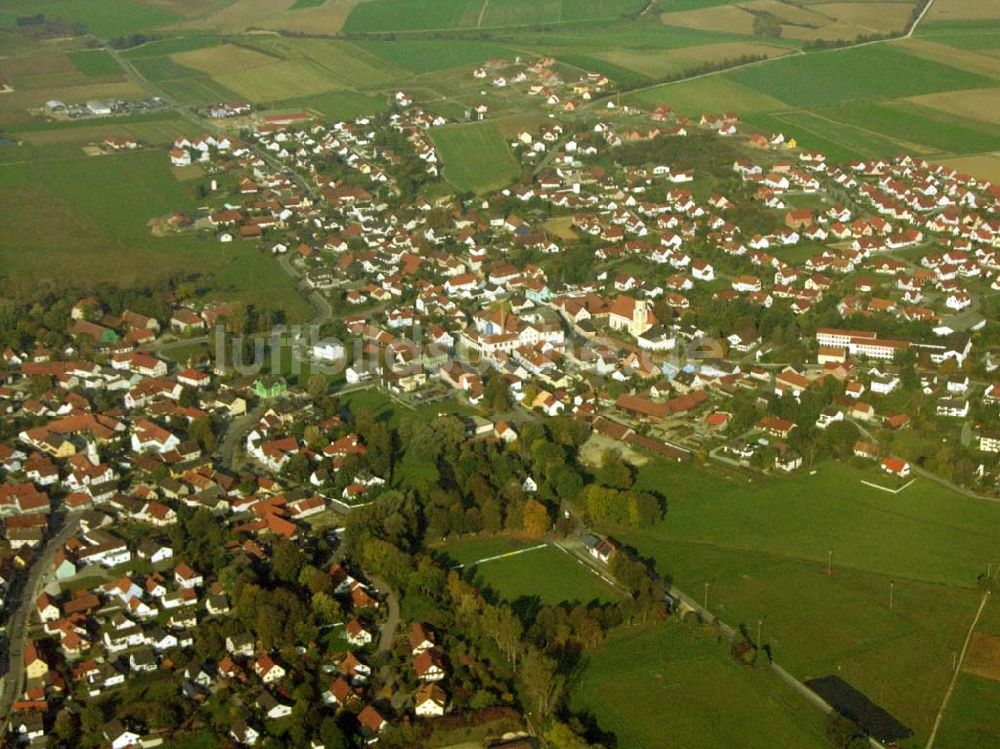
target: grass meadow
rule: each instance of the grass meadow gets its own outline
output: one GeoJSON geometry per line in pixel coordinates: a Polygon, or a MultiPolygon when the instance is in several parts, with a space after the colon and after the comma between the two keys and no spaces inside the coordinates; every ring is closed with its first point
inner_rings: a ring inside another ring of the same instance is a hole
{"type": "Polygon", "coordinates": [[[617,633],[600,646],[597,652],[589,656],[569,687],[571,708],[593,714],[601,728],[615,733],[618,746],[633,749],[659,749],[667,745],[690,749],[770,749],[775,746],[820,749],[828,745],[823,734],[823,716],[783,684],[768,669],[740,666],[728,656],[728,642],[717,642],[710,632],[695,625],[673,621],[617,633]]]}
{"type": "Polygon", "coordinates": [[[517,176],[519,168],[507,144],[495,126],[487,122],[446,126],[434,129],[431,135],[444,167],[443,177],[459,191],[487,192],[504,186],[517,176]]]}
{"type": "Polygon", "coordinates": [[[640,468],[638,485],[663,492],[669,502],[665,520],[650,529],[618,532],[616,536],[655,561],[659,570],[692,596],[707,599],[710,609],[732,625],[762,622],[766,641],[772,645],[776,660],[802,679],[837,673],[925,738],[950,677],[952,651],[960,648],[979,601],[975,579],[998,560],[1000,506],[967,499],[920,479],[896,496],[860,484],[870,473],[845,465],[824,462],[813,475],[750,481],[740,475],[728,480],[698,468],[651,461],[640,468]],[[832,574],[826,574],[832,551],[832,574]],[[909,677],[919,669],[920,681],[909,677]]]}

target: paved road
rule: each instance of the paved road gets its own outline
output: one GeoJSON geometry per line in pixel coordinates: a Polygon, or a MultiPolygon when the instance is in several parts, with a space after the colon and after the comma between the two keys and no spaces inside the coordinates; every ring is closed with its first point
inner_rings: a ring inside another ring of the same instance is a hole
{"type": "Polygon", "coordinates": [[[2,693],[0,693],[0,731],[5,731],[12,706],[24,688],[23,653],[29,622],[46,573],[50,568],[56,551],[64,545],[79,528],[80,516],[77,512],[66,517],[61,528],[45,545],[33,564],[21,592],[18,608],[13,612],[7,624],[8,651],[7,655],[8,671],[3,681],[2,693]]]}
{"type": "Polygon", "coordinates": [[[380,634],[377,652],[384,653],[390,650],[400,623],[400,611],[397,597],[385,581],[379,577],[371,576],[371,582],[384,594],[388,612],[386,620],[380,628],[380,634]]]}
{"type": "Polygon", "coordinates": [[[238,450],[245,437],[257,423],[267,409],[268,405],[265,401],[246,413],[231,420],[217,446],[216,455],[222,463],[234,471],[237,467],[239,455],[238,450]]]}

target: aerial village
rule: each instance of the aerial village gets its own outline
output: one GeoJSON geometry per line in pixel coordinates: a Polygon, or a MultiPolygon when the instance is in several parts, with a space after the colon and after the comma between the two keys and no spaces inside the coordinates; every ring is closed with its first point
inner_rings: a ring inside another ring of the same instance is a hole
{"type": "MultiPolygon", "coordinates": [[[[924,471],[984,494],[998,494],[1000,356],[994,327],[1000,283],[1000,187],[906,155],[864,163],[835,164],[778,133],[756,133],[732,113],[707,113],[698,120],[616,105],[576,112],[602,89],[600,75],[563,83],[542,62],[496,62],[468,72],[473,79],[535,99],[553,117],[510,138],[522,179],[488,195],[421,194],[445,169],[428,133],[447,122],[399,92],[389,113],[327,124],[304,112],[260,117],[236,136],[180,135],[167,157],[179,169],[201,164],[212,181],[209,212],[156,217],[154,230],[208,236],[207,250],[250,241],[290,271],[309,297],[319,297],[318,337],[282,335],[291,359],[324,374],[304,378],[278,368],[246,375],[211,345],[241,311],[225,300],[169,300],[170,314],[159,319],[91,295],[75,300],[54,335],[2,351],[0,397],[5,426],[0,447],[1,568],[8,637],[24,643],[3,694],[14,701],[9,733],[32,747],[61,732],[97,725],[112,748],[151,744],[200,714],[222,722],[233,745],[254,746],[271,727],[309,710],[318,729],[294,740],[319,749],[326,717],[366,745],[395,725],[448,720],[472,709],[491,678],[470,655],[451,657],[460,639],[394,610],[387,586],[343,553],[343,519],[391,488],[341,393],[369,392],[400,408],[460,413],[467,439],[515,444],[526,424],[571,417],[605,445],[674,460],[737,465],[771,475],[810,470],[820,452],[861,463],[893,488],[924,471]],[[308,589],[311,600],[286,617],[241,578],[243,568],[308,589]],[[88,715],[90,701],[128,685],[148,703],[111,715],[88,715]],[[207,352],[176,360],[172,350],[203,343],[207,352]],[[291,646],[295,626],[310,627],[309,646],[291,646]],[[166,673],[169,694],[156,691],[154,676],[166,673]],[[321,703],[309,700],[306,682],[316,684],[321,703]],[[259,608],[273,623],[248,619],[259,608]]],[[[612,547],[598,538],[593,555],[606,565],[612,547]]]]}

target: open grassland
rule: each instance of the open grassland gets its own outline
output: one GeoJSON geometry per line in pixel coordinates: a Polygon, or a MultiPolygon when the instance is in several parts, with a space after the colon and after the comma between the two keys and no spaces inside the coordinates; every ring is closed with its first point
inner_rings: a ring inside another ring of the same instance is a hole
{"type": "MultiPolygon", "coordinates": [[[[513,556],[482,563],[475,567],[475,577],[478,585],[486,585],[503,598],[512,601],[523,598],[536,598],[543,604],[556,604],[564,602],[574,602],[587,603],[594,600],[605,601],[617,600],[618,595],[615,590],[574,557],[551,545],[513,556]]],[[[477,559],[493,555],[481,554],[477,559]]]]}
{"type": "Polygon", "coordinates": [[[153,239],[146,227],[147,220],[174,210],[194,210],[194,193],[173,179],[164,151],[152,150],[120,155],[37,161],[0,167],[0,197],[7,209],[0,214],[0,267],[8,282],[33,287],[105,283],[135,286],[173,273],[205,273],[209,290],[229,299],[251,301],[266,297],[292,317],[303,320],[310,312],[288,277],[275,268],[273,259],[249,243],[224,247],[213,241],[194,237],[153,239]],[[53,271],[59,268],[73,268],[71,277],[53,271]]]}
{"type": "Polygon", "coordinates": [[[913,96],[941,91],[987,87],[993,83],[990,78],[910,55],[897,46],[881,44],[872,46],[797,56],[727,73],[727,78],[798,107],[815,107],[851,101],[913,96]]]}
{"type": "Polygon", "coordinates": [[[101,38],[110,38],[152,29],[179,20],[178,14],[163,8],[133,0],[6,0],[0,7],[0,25],[13,25],[19,17],[41,13],[48,19],[83,25],[87,31],[101,38]]]}
{"type": "Polygon", "coordinates": [[[601,727],[615,734],[618,746],[633,749],[659,749],[667,745],[689,749],[770,749],[774,747],[824,748],[822,715],[777,680],[766,668],[754,669],[736,664],[728,655],[728,642],[717,643],[710,633],[676,621],[623,632],[610,638],[588,659],[570,687],[570,707],[592,713],[601,727]]]}
{"type": "Polygon", "coordinates": [[[83,50],[69,53],[68,56],[76,68],[85,75],[92,77],[121,77],[123,73],[117,62],[110,54],[103,50],[83,50]]]}
{"type": "Polygon", "coordinates": [[[487,122],[447,126],[433,129],[431,135],[444,168],[443,175],[457,190],[481,193],[500,188],[510,183],[518,174],[519,168],[508,146],[495,126],[487,122]]]}
{"type": "Polygon", "coordinates": [[[1000,506],[967,499],[920,479],[896,496],[859,484],[870,473],[835,463],[822,464],[816,474],[769,480],[725,479],[716,473],[650,461],[639,470],[639,486],[664,492],[669,503],[665,520],[649,530],[620,532],[620,538],[656,560],[659,569],[683,589],[700,599],[706,592],[710,609],[731,624],[764,622],[765,640],[773,646],[775,658],[800,678],[837,674],[883,706],[919,735],[925,737],[950,677],[951,653],[960,647],[979,601],[975,580],[996,558],[1000,529],[1000,506]],[[920,684],[906,676],[920,670],[920,684]],[[832,575],[826,574],[832,550],[832,575]]]}

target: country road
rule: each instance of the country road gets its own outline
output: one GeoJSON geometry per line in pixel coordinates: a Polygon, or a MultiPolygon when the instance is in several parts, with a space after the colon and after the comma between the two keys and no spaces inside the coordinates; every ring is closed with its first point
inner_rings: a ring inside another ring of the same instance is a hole
{"type": "Polygon", "coordinates": [[[24,681],[23,654],[28,627],[41,586],[46,573],[50,568],[56,551],[64,545],[79,528],[80,516],[77,512],[65,516],[61,528],[49,539],[32,565],[27,579],[21,592],[19,604],[8,620],[6,627],[8,651],[7,656],[7,672],[3,678],[2,692],[0,692],[0,730],[5,732],[13,704],[23,691],[24,681]]]}

